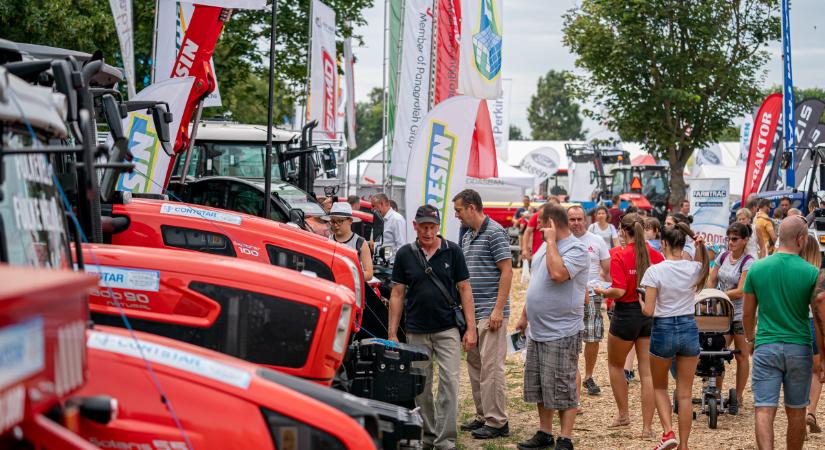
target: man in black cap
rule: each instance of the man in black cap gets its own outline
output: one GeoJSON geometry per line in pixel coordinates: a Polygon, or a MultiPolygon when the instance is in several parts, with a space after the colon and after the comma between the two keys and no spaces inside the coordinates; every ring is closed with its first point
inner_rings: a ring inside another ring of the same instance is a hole
{"type": "Polygon", "coordinates": [[[388,333],[390,340],[396,341],[403,307],[406,313],[405,331],[408,343],[425,347],[430,357],[429,361],[416,362],[415,366],[423,369],[427,375],[427,382],[423,392],[416,399],[416,405],[420,407],[424,425],[424,446],[440,449],[450,449],[455,448],[459,382],[460,376],[461,348],[468,350],[476,346],[477,339],[472,292],[469,281],[469,273],[462,250],[458,245],[439,236],[440,216],[438,210],[429,204],[418,208],[413,223],[417,237],[414,243],[401,246],[396,255],[392,278],[394,284],[390,300],[388,333]],[[438,362],[439,383],[438,396],[434,403],[432,388],[432,359],[438,362]],[[467,331],[461,336],[454,311],[450,304],[461,305],[467,331]]]}

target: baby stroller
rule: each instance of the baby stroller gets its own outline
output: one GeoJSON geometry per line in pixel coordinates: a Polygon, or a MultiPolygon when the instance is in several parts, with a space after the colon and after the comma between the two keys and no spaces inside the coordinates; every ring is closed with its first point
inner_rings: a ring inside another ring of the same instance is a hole
{"type": "MultiPolygon", "coordinates": [[[[734,315],[734,306],[725,293],[716,289],[703,289],[696,297],[695,316],[700,338],[700,356],[696,371],[696,376],[702,378],[702,398],[693,399],[693,404],[700,404],[700,414],[708,415],[708,426],[712,429],[717,428],[717,418],[720,413],[738,414],[738,404],[736,392],[734,388],[729,389],[727,400],[723,397],[722,393],[716,385],[716,377],[721,376],[725,370],[725,363],[731,361],[738,350],[731,350],[726,347],[725,335],[729,333],[734,315]]],[[[673,410],[677,413],[679,406],[674,395],[673,410]]]]}

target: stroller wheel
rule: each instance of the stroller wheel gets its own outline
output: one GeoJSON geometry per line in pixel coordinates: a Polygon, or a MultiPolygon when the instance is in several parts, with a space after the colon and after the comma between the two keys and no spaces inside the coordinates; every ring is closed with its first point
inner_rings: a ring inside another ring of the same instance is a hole
{"type": "Polygon", "coordinates": [[[731,415],[737,415],[739,406],[735,388],[731,388],[729,391],[728,402],[728,413],[731,415]]]}
{"type": "Polygon", "coordinates": [[[713,429],[717,429],[718,410],[717,405],[717,401],[714,397],[708,400],[708,424],[709,428],[713,429]]]}

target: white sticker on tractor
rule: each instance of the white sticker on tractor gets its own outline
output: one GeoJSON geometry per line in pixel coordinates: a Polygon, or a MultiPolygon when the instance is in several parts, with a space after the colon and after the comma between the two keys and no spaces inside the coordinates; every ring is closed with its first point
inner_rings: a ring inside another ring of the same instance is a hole
{"type": "Polygon", "coordinates": [[[187,217],[196,218],[227,223],[239,226],[242,222],[242,217],[238,215],[222,212],[203,209],[181,204],[171,204],[163,203],[160,209],[161,214],[173,215],[187,217]]]}
{"type": "Polygon", "coordinates": [[[0,329],[0,390],[35,374],[44,368],[44,344],[43,321],[40,317],[28,321],[0,329]]]}
{"type": "Polygon", "coordinates": [[[154,363],[161,364],[208,378],[243,389],[247,389],[251,380],[251,375],[244,370],[184,351],[162,345],[144,341],[137,341],[129,337],[93,331],[88,333],[87,344],[89,348],[112,352],[134,357],[141,358],[141,350],[146,359],[154,363]]]}
{"type": "Polygon", "coordinates": [[[86,272],[98,275],[100,278],[99,286],[106,287],[123,289],[155,292],[159,292],[160,276],[160,271],[125,268],[107,266],[85,265],[86,272]]]}

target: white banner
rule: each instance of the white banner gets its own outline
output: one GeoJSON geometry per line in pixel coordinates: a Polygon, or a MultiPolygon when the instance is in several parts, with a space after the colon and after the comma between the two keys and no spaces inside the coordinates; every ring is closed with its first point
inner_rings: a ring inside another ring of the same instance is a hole
{"type": "MultiPolygon", "coordinates": [[[[158,0],[156,40],[153,71],[154,75],[154,84],[170,78],[173,72],[173,68],[182,42],[194,10],[193,2],[189,1],[165,0],[158,0]]],[[[210,66],[216,82],[215,90],[204,99],[204,107],[222,106],[218,82],[213,59],[210,57],[210,66]]],[[[246,1],[240,0],[219,2],[215,0],[211,3],[247,4],[256,3],[252,0],[246,1]]],[[[201,3],[208,4],[208,2],[197,1],[201,3]]]]}
{"type": "Polygon", "coordinates": [[[431,67],[432,37],[432,15],[427,13],[432,9],[433,0],[406,0],[404,7],[404,14],[400,70],[394,133],[391,158],[390,175],[401,178],[406,176],[410,155],[417,132],[429,108],[429,98],[431,67]]]}
{"type": "Polygon", "coordinates": [[[699,178],[690,180],[690,192],[689,196],[690,208],[693,218],[691,228],[700,234],[704,238],[706,245],[714,245],[725,246],[726,232],[729,225],[730,211],[730,180],[726,178],[699,178]]]}
{"type": "Polygon", "coordinates": [[[502,95],[495,100],[487,100],[490,114],[492,128],[496,149],[496,156],[503,161],[507,161],[508,157],[507,147],[509,142],[509,114],[510,98],[512,79],[504,79],[502,82],[502,95]]]}
{"type": "Polygon", "coordinates": [[[355,107],[354,68],[354,57],[352,50],[351,37],[344,40],[344,65],[346,92],[346,138],[347,146],[351,149],[355,149],[357,146],[356,138],[355,107]]]}
{"type": "Polygon", "coordinates": [[[181,0],[182,3],[196,4],[226,8],[239,9],[249,9],[258,10],[266,8],[266,0],[181,0]]]}
{"type": "Polygon", "coordinates": [[[560,166],[560,156],[557,151],[550,147],[539,147],[527,154],[522,160],[518,169],[535,177],[535,186],[546,180],[557,172],[560,166]]]}
{"type": "MultiPolygon", "coordinates": [[[[134,157],[135,168],[133,172],[121,174],[116,187],[116,190],[143,193],[162,193],[165,184],[172,160],[162,148],[151,116],[145,114],[145,110],[141,110],[130,113],[123,121],[123,128],[129,141],[128,147],[134,157]]],[[[170,134],[173,140],[177,134],[184,109],[194,81],[194,77],[176,77],[157,83],[152,84],[137,94],[133,100],[137,101],[152,100],[168,102],[170,111],[173,115],[173,120],[169,125],[170,134]]],[[[174,141],[169,144],[174,147],[174,141]]]]}
{"type": "Polygon", "coordinates": [[[412,240],[415,236],[411,220],[417,208],[426,203],[435,206],[439,211],[442,218],[440,234],[449,240],[456,241],[458,237],[459,223],[453,212],[452,197],[464,188],[475,121],[475,114],[468,114],[467,111],[477,111],[480,100],[465,96],[457,96],[444,101],[432,109],[423,119],[421,129],[415,139],[406,177],[405,205],[408,216],[408,237],[412,240]]]}
{"type": "Polygon", "coordinates": [[[312,8],[311,58],[310,87],[307,114],[308,120],[318,120],[318,126],[315,130],[314,135],[317,139],[328,140],[334,140],[336,136],[336,123],[337,75],[336,32],[336,18],[335,11],[325,4],[318,0],[312,0],[312,8]]]}
{"type": "Polygon", "coordinates": [[[109,0],[110,5],[114,19],[120,45],[122,59],[127,81],[127,86],[128,98],[131,99],[135,97],[135,85],[133,39],[132,0],[109,0]]]}
{"type": "Polygon", "coordinates": [[[737,166],[746,166],[749,154],[751,134],[753,127],[753,115],[747,114],[743,117],[743,122],[740,129],[740,154],[737,162],[737,166]]]}
{"type": "Polygon", "coordinates": [[[501,0],[461,0],[462,19],[458,82],[458,93],[482,99],[494,100],[502,95],[501,69],[502,59],[502,17],[501,0]]]}

